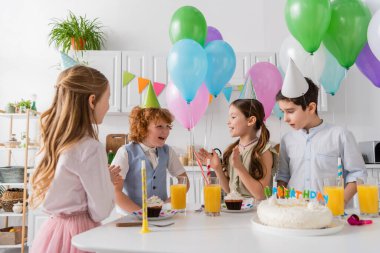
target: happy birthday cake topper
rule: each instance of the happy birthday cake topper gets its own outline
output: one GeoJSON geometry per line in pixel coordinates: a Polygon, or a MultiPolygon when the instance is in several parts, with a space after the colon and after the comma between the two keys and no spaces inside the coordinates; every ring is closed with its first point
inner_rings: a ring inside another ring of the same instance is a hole
{"type": "Polygon", "coordinates": [[[310,200],[315,199],[320,202],[324,201],[325,204],[329,203],[328,202],[328,195],[324,195],[320,192],[315,191],[311,190],[307,190],[301,191],[293,189],[295,188],[288,189],[282,186],[274,187],[273,186],[272,191],[267,185],[264,189],[264,193],[267,199],[268,198],[275,194],[277,198],[286,198],[286,199],[290,198],[294,198],[299,199],[301,198],[310,200]]]}

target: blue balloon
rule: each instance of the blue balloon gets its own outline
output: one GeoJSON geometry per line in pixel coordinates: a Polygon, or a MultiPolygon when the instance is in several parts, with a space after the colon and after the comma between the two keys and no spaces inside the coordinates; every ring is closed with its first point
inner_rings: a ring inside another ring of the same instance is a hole
{"type": "Polygon", "coordinates": [[[203,82],[206,75],[207,69],[207,57],[205,51],[200,44],[193,40],[189,39],[183,39],[174,44],[169,53],[168,59],[167,61],[169,74],[171,79],[180,92],[185,101],[189,103],[193,100],[199,88],[203,82]]]}
{"type": "Polygon", "coordinates": [[[324,69],[320,78],[320,82],[327,93],[332,94],[330,95],[335,95],[340,86],[342,81],[346,74],[346,69],[341,66],[333,55],[327,50],[326,51],[326,60],[324,69]]]}
{"type": "Polygon", "coordinates": [[[230,45],[226,42],[221,40],[216,40],[208,43],[205,48],[207,55],[208,64],[208,68],[205,80],[205,83],[210,93],[215,97],[221,92],[223,88],[231,78],[234,73],[236,65],[236,57],[234,51],[230,45]]]}
{"type": "Polygon", "coordinates": [[[284,117],[284,113],[283,112],[280,108],[278,103],[277,101],[273,109],[273,112],[278,119],[280,120],[284,117]]]}

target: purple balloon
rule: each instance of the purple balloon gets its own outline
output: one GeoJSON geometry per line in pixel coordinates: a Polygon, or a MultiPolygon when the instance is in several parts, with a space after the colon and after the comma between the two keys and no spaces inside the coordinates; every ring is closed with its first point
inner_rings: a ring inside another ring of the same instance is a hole
{"type": "Polygon", "coordinates": [[[205,46],[210,42],[216,40],[223,40],[223,38],[220,32],[215,28],[211,26],[208,26],[207,32],[206,43],[205,41],[205,46]]]}
{"type": "Polygon", "coordinates": [[[357,58],[356,63],[356,64],[359,69],[376,87],[380,88],[380,62],[375,56],[371,50],[367,42],[365,46],[362,50],[357,58]]]}
{"type": "Polygon", "coordinates": [[[276,66],[268,62],[259,62],[254,65],[249,69],[248,74],[251,79],[254,90],[256,94],[256,98],[261,102],[264,108],[265,114],[265,120],[270,116],[274,106],[276,102],[275,98],[279,90],[281,89],[283,80],[281,74],[276,66]]]}
{"type": "Polygon", "coordinates": [[[180,122],[182,126],[189,130],[193,128],[198,122],[204,114],[207,108],[209,101],[209,95],[208,90],[205,84],[202,84],[198,90],[195,97],[191,103],[189,104],[184,100],[176,86],[170,81],[166,90],[166,99],[168,108],[170,112],[174,115],[176,120],[180,122]]]}

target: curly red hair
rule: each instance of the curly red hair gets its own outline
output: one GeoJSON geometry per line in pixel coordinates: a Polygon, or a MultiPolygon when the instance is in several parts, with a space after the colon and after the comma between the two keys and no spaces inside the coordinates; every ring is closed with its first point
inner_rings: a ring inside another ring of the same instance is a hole
{"type": "Polygon", "coordinates": [[[148,133],[148,127],[151,122],[157,122],[160,120],[162,120],[169,124],[173,122],[174,118],[170,111],[166,109],[162,108],[142,108],[136,105],[131,112],[129,118],[130,128],[130,132],[128,136],[129,141],[137,142],[141,142],[147,137],[148,133]]]}

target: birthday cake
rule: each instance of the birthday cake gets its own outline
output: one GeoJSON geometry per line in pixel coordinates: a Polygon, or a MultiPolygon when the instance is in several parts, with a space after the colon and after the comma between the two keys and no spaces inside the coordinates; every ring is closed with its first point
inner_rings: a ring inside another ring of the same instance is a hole
{"type": "Polygon", "coordinates": [[[327,227],[331,224],[333,217],[331,211],[326,206],[322,205],[315,201],[311,201],[309,202],[303,199],[295,199],[291,198],[287,199],[278,199],[273,196],[272,197],[260,203],[257,209],[257,215],[261,222],[266,225],[276,227],[298,229],[318,229],[327,227]]]}

